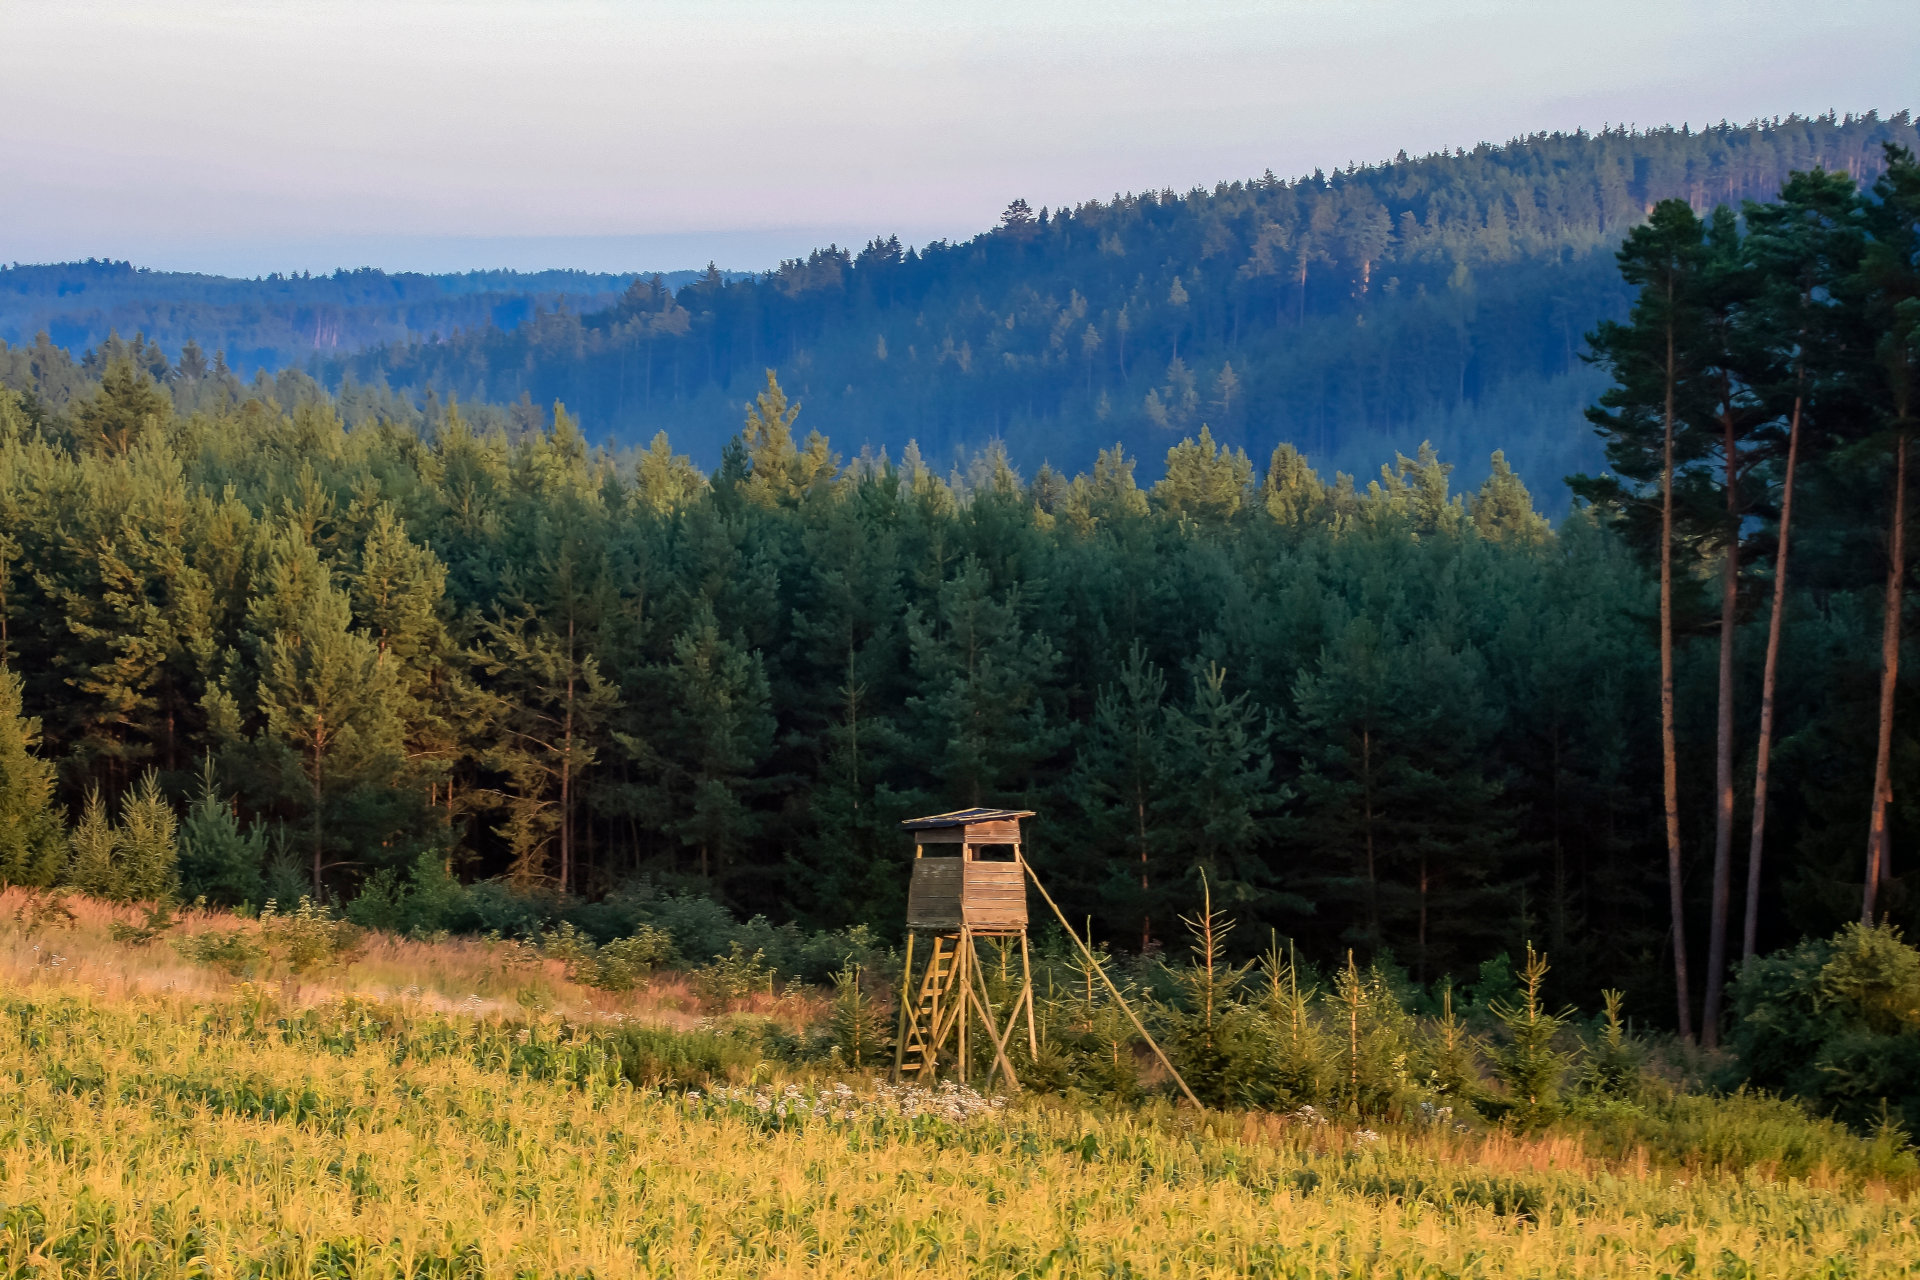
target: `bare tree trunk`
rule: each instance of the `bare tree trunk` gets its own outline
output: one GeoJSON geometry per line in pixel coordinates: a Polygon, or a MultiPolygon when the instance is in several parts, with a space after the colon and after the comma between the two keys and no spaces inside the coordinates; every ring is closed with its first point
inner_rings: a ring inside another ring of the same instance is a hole
{"type": "Polygon", "coordinates": [[[1726,965],[1730,907],[1731,861],[1735,801],[1733,758],[1734,720],[1734,662],[1737,639],[1737,603],[1740,533],[1737,447],[1731,409],[1722,414],[1725,494],[1727,509],[1727,544],[1723,562],[1718,685],[1715,799],[1715,841],[1711,901],[1709,948],[1702,1019],[1702,1042],[1708,1049],[1717,1047],[1726,965]]]}
{"type": "Polygon", "coordinates": [[[574,750],[573,737],[574,689],[575,679],[574,652],[575,622],[570,616],[568,622],[567,668],[561,773],[560,820],[560,892],[564,896],[571,887],[573,855],[571,833],[571,768],[574,750]]]}
{"type": "Polygon", "coordinates": [[[1775,582],[1763,673],[1763,684],[1757,747],[1743,930],[1742,961],[1751,961],[1756,954],[1758,913],[1761,888],[1762,862],[1769,779],[1770,751],[1773,730],[1778,660],[1786,598],[1790,529],[1803,397],[1796,396],[1792,412],[1775,562],[1775,582]]]}
{"type": "Polygon", "coordinates": [[[1426,983],[1429,889],[1429,866],[1427,853],[1423,850],[1420,856],[1419,869],[1419,902],[1417,944],[1417,982],[1426,983]]]}
{"type": "MultiPolygon", "coordinates": [[[[1139,849],[1140,871],[1140,885],[1143,907],[1149,900],[1149,852],[1145,813],[1144,796],[1136,791],[1136,815],[1139,849]]],[[[1143,909],[1141,924],[1141,955],[1148,955],[1151,945],[1151,928],[1150,913],[1143,909]]]]}
{"type": "Polygon", "coordinates": [[[1908,440],[1904,433],[1897,439],[1894,505],[1891,523],[1882,648],[1882,674],[1875,774],[1861,920],[1867,926],[1874,922],[1878,888],[1890,878],[1888,811],[1892,797],[1890,761],[1895,696],[1897,688],[1903,593],[1905,507],[1908,440]]]}
{"type": "MultiPolygon", "coordinates": [[[[1685,930],[1678,797],[1673,657],[1672,562],[1675,346],[1670,320],[1667,343],[1667,366],[1662,481],[1662,538],[1660,556],[1660,637],[1662,746],[1665,822],[1668,852],[1668,872],[1679,1033],[1683,1040],[1692,1040],[1690,988],[1685,930]]],[[[1672,303],[1672,287],[1669,283],[1669,308],[1672,303]]]]}
{"type": "Polygon", "coordinates": [[[1367,728],[1362,730],[1363,760],[1363,795],[1368,927],[1370,943],[1376,953],[1380,946],[1380,931],[1373,812],[1373,775],[1371,765],[1371,730],[1367,728]]]}
{"type": "Polygon", "coordinates": [[[314,758],[311,792],[313,810],[312,817],[313,894],[316,904],[322,900],[323,844],[324,759],[325,751],[324,718],[320,718],[315,735],[314,758]]]}

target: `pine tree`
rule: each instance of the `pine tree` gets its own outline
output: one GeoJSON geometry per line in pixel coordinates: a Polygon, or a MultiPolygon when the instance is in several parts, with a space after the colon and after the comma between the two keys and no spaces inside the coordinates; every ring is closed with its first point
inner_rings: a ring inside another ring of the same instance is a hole
{"type": "Polygon", "coordinates": [[[1893,454],[1893,496],[1886,539],[1887,569],[1883,598],[1879,716],[1860,922],[1873,925],[1880,892],[1892,879],[1889,813],[1893,800],[1892,744],[1905,592],[1905,557],[1910,446],[1920,410],[1914,391],[1920,380],[1920,227],[1920,167],[1911,151],[1888,145],[1886,171],[1876,183],[1870,215],[1873,235],[1861,272],[1875,343],[1875,375],[1868,379],[1876,432],[1893,454]]]}
{"type": "Polygon", "coordinates": [[[1508,464],[1504,452],[1496,449],[1492,455],[1491,473],[1471,502],[1469,509],[1473,525],[1482,536],[1495,540],[1513,540],[1528,543],[1539,543],[1546,538],[1549,528],[1548,520],[1534,512],[1530,492],[1508,464]]]}
{"type": "Polygon", "coordinates": [[[1028,608],[1020,586],[995,592],[985,567],[970,557],[954,577],[940,584],[934,615],[909,612],[908,627],[914,666],[923,693],[907,699],[908,712],[920,722],[916,731],[929,752],[928,767],[944,798],[956,805],[1009,804],[1036,786],[1035,768],[1065,746],[1067,732],[1057,721],[1048,697],[1060,656],[1047,636],[1025,626],[1028,608]]]}
{"type": "Polygon", "coordinates": [[[1230,519],[1246,505],[1251,492],[1252,465],[1244,450],[1217,447],[1210,430],[1203,425],[1197,441],[1190,438],[1168,449],[1165,477],[1152,488],[1152,499],[1174,518],[1216,523],[1230,519]]]}
{"type": "Polygon", "coordinates": [[[89,896],[112,901],[122,901],[128,896],[119,858],[119,837],[113,826],[100,790],[96,785],[90,788],[79,821],[70,834],[70,855],[66,873],[66,882],[89,896]]]}
{"type": "Polygon", "coordinates": [[[37,756],[41,727],[38,719],[24,716],[22,678],[6,666],[0,663],[0,885],[48,886],[58,878],[64,856],[62,823],[54,804],[55,766],[37,756]]]}
{"type": "Polygon", "coordinates": [[[597,740],[618,700],[617,690],[603,678],[597,659],[588,651],[574,617],[568,616],[559,630],[528,607],[515,616],[487,622],[485,647],[475,651],[476,660],[492,681],[489,702],[495,739],[482,756],[490,766],[506,775],[510,788],[502,795],[508,818],[496,829],[511,850],[513,880],[525,886],[550,879],[567,893],[576,883],[576,821],[581,775],[598,760],[597,740]]]}
{"type": "Polygon", "coordinates": [[[125,897],[131,900],[163,903],[175,900],[181,890],[177,841],[178,821],[170,802],[161,791],[157,771],[150,768],[123,802],[120,828],[116,840],[120,886],[125,897]]]}
{"type": "Polygon", "coordinates": [[[404,729],[397,664],[384,661],[377,642],[354,627],[348,595],[335,586],[310,541],[291,529],[274,538],[267,570],[248,608],[248,630],[254,663],[233,665],[221,687],[210,696],[210,716],[231,743],[245,743],[269,793],[303,808],[314,892],[320,894],[330,865],[358,863],[357,851],[338,847],[329,830],[329,815],[357,790],[390,788],[402,764],[404,729]],[[257,727],[249,739],[243,734],[249,723],[257,727]]]}
{"type": "Polygon", "coordinates": [[[1281,443],[1273,452],[1262,487],[1262,503],[1268,514],[1279,524],[1290,527],[1301,526],[1316,518],[1325,497],[1325,486],[1303,456],[1291,444],[1281,443]]]}
{"type": "Polygon", "coordinates": [[[190,901],[203,897],[212,905],[228,907],[262,902],[262,870],[267,854],[265,830],[254,825],[243,832],[231,804],[218,793],[211,754],[203,761],[199,791],[180,828],[178,839],[181,896],[190,901]]]}
{"type": "Polygon", "coordinates": [[[761,824],[750,802],[758,789],[753,774],[771,748],[774,725],[762,655],[745,647],[743,636],[723,637],[710,606],[703,602],[690,627],[675,638],[667,678],[672,707],[672,751],[665,753],[666,829],[697,854],[700,875],[711,882],[732,874],[736,857],[761,824]]]}
{"type": "Polygon", "coordinates": [[[1154,907],[1164,897],[1175,835],[1165,810],[1170,802],[1169,757],[1173,746],[1168,740],[1165,674],[1147,657],[1143,644],[1134,639],[1114,685],[1104,686],[1097,695],[1092,718],[1076,757],[1071,791],[1086,816],[1086,831],[1097,864],[1082,876],[1115,917],[1138,921],[1141,951],[1152,948],[1154,907]]]}
{"type": "Polygon", "coordinates": [[[1747,251],[1754,261],[1760,287],[1750,335],[1762,364],[1759,393],[1766,396],[1775,416],[1773,451],[1781,479],[1773,559],[1773,587],[1763,671],[1743,926],[1743,962],[1756,956],[1779,662],[1785,617],[1796,479],[1802,450],[1803,418],[1817,431],[1823,426],[1846,335],[1842,309],[1831,304],[1837,290],[1856,265],[1861,244],[1851,216],[1859,204],[1855,183],[1844,175],[1816,172],[1792,176],[1776,204],[1747,206],[1747,251]]]}
{"type": "Polygon", "coordinates": [[[155,385],[149,374],[129,361],[114,361],[105,369],[98,392],[78,406],[74,415],[76,432],[84,446],[108,454],[127,454],[138,440],[158,430],[171,418],[172,401],[155,385]]]}
{"type": "Polygon", "coordinates": [[[1643,546],[1650,544],[1660,577],[1660,710],[1670,929],[1679,1031],[1691,1040],[1694,1027],[1685,926],[1675,719],[1673,563],[1678,535],[1699,541],[1699,525],[1677,501],[1698,494],[1691,474],[1713,443],[1694,430],[1703,399],[1711,404],[1705,352],[1709,344],[1701,297],[1705,265],[1705,226],[1683,200],[1658,203],[1647,222],[1631,231],[1617,256],[1624,281],[1638,289],[1627,323],[1603,322],[1589,338],[1596,360],[1610,371],[1616,382],[1587,414],[1605,440],[1614,477],[1572,477],[1575,493],[1623,512],[1630,536],[1643,546]]]}
{"type": "Polygon", "coordinates": [[[1261,901],[1269,876],[1259,852],[1266,836],[1262,822],[1288,798],[1288,792],[1274,783],[1268,743],[1271,731],[1269,720],[1245,692],[1228,696],[1225,669],[1213,664],[1191,676],[1192,692],[1188,706],[1168,708],[1166,765],[1169,799],[1164,811],[1182,861],[1205,872],[1209,882],[1219,884],[1230,900],[1249,905],[1261,901]]]}

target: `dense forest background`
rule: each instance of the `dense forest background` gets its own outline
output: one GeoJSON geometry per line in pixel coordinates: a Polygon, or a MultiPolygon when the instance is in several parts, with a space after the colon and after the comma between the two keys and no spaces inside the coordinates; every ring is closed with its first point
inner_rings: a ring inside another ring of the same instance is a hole
{"type": "MultiPolygon", "coordinates": [[[[137,334],[176,361],[190,342],[249,381],[257,371],[305,367],[319,355],[351,352],[382,343],[428,342],[489,326],[505,332],[542,311],[595,311],[615,304],[636,276],[565,270],[535,272],[485,271],[435,275],[387,272],[372,268],[343,269],[317,277],[302,272],[241,279],[137,268],[127,262],[96,260],[48,265],[0,265],[0,340],[15,346],[30,345],[43,333],[48,344],[76,351],[97,347],[115,335],[137,334]]],[[[699,275],[685,270],[658,277],[664,287],[679,289],[699,275]]]]}
{"type": "MultiPolygon", "coordinates": [[[[1084,449],[1078,474],[1019,463],[1009,439],[936,466],[923,450],[835,452],[855,396],[800,400],[762,367],[714,467],[698,464],[663,432],[645,449],[594,448],[571,407],[538,408],[527,385],[459,388],[503,397],[471,404],[370,379],[332,392],[308,372],[243,379],[202,352],[114,338],[75,358],[52,344],[0,350],[0,726],[1,776],[52,761],[60,846],[13,822],[0,837],[6,879],[35,883],[138,849],[163,810],[185,814],[181,890],[234,901],[316,885],[335,899],[496,877],[528,894],[595,896],[644,879],[813,925],[897,927],[905,902],[903,816],[978,803],[1036,808],[1031,854],[1066,906],[1127,950],[1163,946],[1209,886],[1252,948],[1274,930],[1325,962],[1352,948],[1428,980],[1540,943],[1569,991],[1621,985],[1644,1016],[1671,1009],[1655,584],[1644,537],[1648,473],[1635,467],[1622,390],[1603,414],[1617,470],[1551,526],[1504,455],[1458,458],[1487,477],[1462,487],[1434,448],[1388,456],[1366,483],[1325,476],[1291,443],[1245,452],[1251,417],[1298,410],[1248,362],[1247,416],[1220,429],[1171,416],[1150,459],[1119,445],[1084,449]]],[[[1801,549],[1782,622],[1759,942],[1768,948],[1858,917],[1875,742],[1895,438],[1911,428],[1875,371],[1877,304],[1896,286],[1822,248],[1854,353],[1823,366],[1795,518],[1801,549]]],[[[1705,913],[1715,833],[1717,708],[1750,779],[1784,440],[1783,310],[1771,300],[1766,244],[1728,216],[1701,224],[1684,200],[1661,207],[1701,245],[1722,245],[1761,344],[1699,344],[1684,410],[1676,688],[1683,913],[1705,913]],[[1716,387],[1743,387],[1731,497],[1715,495],[1716,387]],[[1716,609],[1731,546],[1734,609],[1716,609]]],[[[1313,333],[1384,331],[1384,256],[1326,295],[1273,285],[1271,357],[1285,365],[1313,333]]],[[[1913,132],[1905,118],[1533,141],[1471,160],[1670,146],[1693,150],[1913,132]]],[[[1339,181],[1127,202],[1132,228],[1200,228],[1210,201],[1335,200],[1339,181]]],[[[1092,230],[1074,214],[1009,224],[967,251],[997,271],[1092,230]]],[[[1916,829],[1910,662],[1891,721],[1893,849],[1916,829]]],[[[409,353],[469,351],[596,319],[550,316],[409,353]]],[[[1857,182],[1885,164],[1851,157],[1815,192],[1851,227],[1857,182]]],[[[1233,339],[1228,311],[1162,332],[1193,356],[1233,339]]],[[[1913,868],[1896,859],[1879,893],[1894,921],[1914,924],[1913,868]]],[[[1575,360],[1601,315],[1626,315],[1631,280],[1598,315],[1568,316],[1575,360]]],[[[1418,308],[1399,314],[1397,342],[1451,332],[1418,308]]],[[[716,286],[715,299],[777,298],[778,277],[716,286]]],[[[1634,322],[1601,342],[1624,387],[1634,322]]],[[[1560,426],[1582,451],[1601,452],[1584,422],[1560,426]]],[[[863,293],[860,313],[918,324],[863,293]]],[[[1772,169],[1727,172],[1765,195],[1772,169]]],[[[1396,249],[1403,287],[1426,258],[1396,249]]],[[[645,283],[627,296],[687,310],[645,283]]],[[[1621,282],[1606,230],[1592,249],[1621,282]]],[[[1409,286],[1394,306],[1442,306],[1409,286]]]]}

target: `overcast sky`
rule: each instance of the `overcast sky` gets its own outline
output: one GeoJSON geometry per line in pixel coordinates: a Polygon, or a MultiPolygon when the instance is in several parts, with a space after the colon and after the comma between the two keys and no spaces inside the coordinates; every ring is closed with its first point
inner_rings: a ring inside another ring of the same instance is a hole
{"type": "Polygon", "coordinates": [[[1086,3],[734,2],[365,2],[102,4],[0,0],[0,262],[107,256],[160,267],[240,274],[363,265],[436,271],[496,266],[663,270],[705,263],[759,269],[818,244],[893,232],[914,243],[981,230],[1014,195],[1039,205],[1276,172],[1284,176],[1535,131],[1920,106],[1920,29],[1911,0],[1504,2],[1086,3]]]}

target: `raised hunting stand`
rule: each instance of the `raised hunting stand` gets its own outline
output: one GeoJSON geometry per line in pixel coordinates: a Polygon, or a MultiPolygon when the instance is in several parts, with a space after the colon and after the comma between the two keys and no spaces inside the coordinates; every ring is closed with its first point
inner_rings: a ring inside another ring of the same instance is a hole
{"type": "Polygon", "coordinates": [[[906,952],[893,1078],[913,1077],[931,1083],[943,1059],[952,1057],[960,1081],[967,1082],[971,1067],[970,1030],[976,1019],[994,1053],[984,1084],[989,1087],[998,1073],[1015,1089],[1019,1084],[1005,1050],[1024,1012],[1030,1054],[1038,1055],[1027,931],[1026,874],[1022,858],[1020,822],[1033,812],[977,808],[907,820],[901,825],[914,835],[915,855],[908,903],[906,952]],[[996,1019],[976,947],[981,937],[1019,942],[1021,985],[1003,1025],[996,1019]],[[932,935],[916,998],[913,993],[916,938],[921,934],[932,935]]]}

